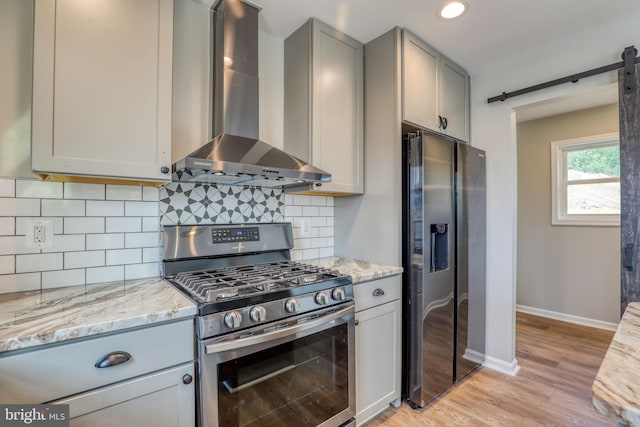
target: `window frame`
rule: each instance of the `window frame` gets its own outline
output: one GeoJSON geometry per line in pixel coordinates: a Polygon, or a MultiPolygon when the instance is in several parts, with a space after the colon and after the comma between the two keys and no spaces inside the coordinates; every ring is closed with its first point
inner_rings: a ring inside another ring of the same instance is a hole
{"type": "MultiPolygon", "coordinates": [[[[567,178],[567,152],[588,149],[592,149],[619,145],[619,132],[610,133],[555,141],[551,141],[551,183],[552,225],[600,226],[620,226],[620,214],[567,214],[567,186],[571,185],[567,178]]],[[[589,180],[589,183],[608,182],[620,182],[620,177],[589,180]]]]}

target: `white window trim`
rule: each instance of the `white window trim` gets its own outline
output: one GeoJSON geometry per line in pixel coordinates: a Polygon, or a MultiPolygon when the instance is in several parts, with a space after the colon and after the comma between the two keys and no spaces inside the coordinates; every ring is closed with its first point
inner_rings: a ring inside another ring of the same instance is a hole
{"type": "Polygon", "coordinates": [[[551,141],[551,187],[552,225],[600,226],[620,226],[620,214],[615,214],[571,215],[566,212],[567,189],[566,162],[566,152],[587,147],[594,148],[610,146],[612,142],[619,142],[619,133],[611,133],[571,139],[555,141],[551,141]]]}

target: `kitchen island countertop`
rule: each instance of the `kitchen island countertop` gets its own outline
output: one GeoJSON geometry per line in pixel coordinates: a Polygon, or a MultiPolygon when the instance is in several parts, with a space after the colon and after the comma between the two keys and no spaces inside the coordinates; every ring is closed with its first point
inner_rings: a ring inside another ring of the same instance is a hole
{"type": "Polygon", "coordinates": [[[617,420],[621,425],[640,426],[640,301],[628,305],[600,367],[593,384],[592,389],[593,404],[601,413],[617,420]]]}
{"type": "Polygon", "coordinates": [[[0,295],[0,352],[4,352],[22,349],[80,338],[182,318],[195,316],[197,310],[197,306],[161,278],[149,278],[108,283],[68,287],[38,291],[32,291],[0,295]]]}
{"type": "Polygon", "coordinates": [[[338,257],[328,257],[302,261],[312,264],[336,270],[340,272],[351,276],[354,285],[363,282],[401,274],[403,272],[403,268],[399,266],[389,265],[376,263],[360,260],[338,257]]]}

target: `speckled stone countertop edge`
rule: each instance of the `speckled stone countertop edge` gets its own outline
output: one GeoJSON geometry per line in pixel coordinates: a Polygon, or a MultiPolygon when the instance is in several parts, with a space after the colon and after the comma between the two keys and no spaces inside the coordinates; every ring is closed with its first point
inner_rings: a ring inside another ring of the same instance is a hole
{"type": "Polygon", "coordinates": [[[139,327],[180,319],[192,317],[197,313],[197,306],[172,286],[161,278],[150,278],[91,285],[85,285],[39,291],[33,291],[0,295],[0,353],[20,350],[139,327]]]}
{"type": "Polygon", "coordinates": [[[598,411],[605,415],[616,419],[621,425],[634,426],[640,426],[640,302],[629,303],[619,324],[615,334],[601,364],[592,386],[592,398],[593,404],[598,411]]]}
{"type": "Polygon", "coordinates": [[[398,275],[403,272],[403,268],[399,266],[369,262],[369,261],[334,256],[302,261],[315,265],[337,270],[340,272],[351,276],[354,285],[364,282],[398,275]]]}

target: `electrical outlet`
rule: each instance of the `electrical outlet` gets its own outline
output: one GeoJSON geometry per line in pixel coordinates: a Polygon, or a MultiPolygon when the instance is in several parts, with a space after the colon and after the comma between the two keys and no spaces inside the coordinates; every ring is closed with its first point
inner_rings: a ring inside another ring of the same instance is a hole
{"type": "Polygon", "coordinates": [[[311,218],[305,217],[304,216],[301,220],[301,229],[300,231],[301,237],[311,237],[312,232],[311,231],[311,218]]]}
{"type": "Polygon", "coordinates": [[[53,247],[54,231],[54,227],[53,220],[49,219],[35,219],[26,221],[26,247],[30,249],[45,249],[53,247]]]}

